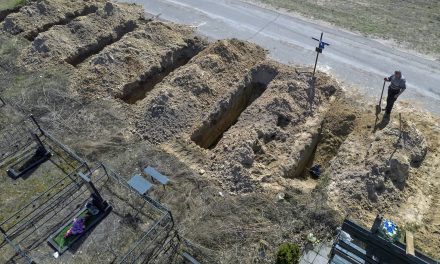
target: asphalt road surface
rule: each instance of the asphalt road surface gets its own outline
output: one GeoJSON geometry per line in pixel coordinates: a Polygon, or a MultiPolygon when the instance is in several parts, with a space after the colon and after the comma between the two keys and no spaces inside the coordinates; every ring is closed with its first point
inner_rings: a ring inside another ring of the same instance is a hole
{"type": "Polygon", "coordinates": [[[256,43],[268,49],[272,58],[281,62],[312,66],[316,57],[315,49],[317,42],[311,37],[319,37],[321,32],[324,32],[324,41],[331,43],[324,51],[319,60],[318,69],[333,74],[350,87],[354,87],[373,100],[378,100],[382,88],[384,76],[389,76],[396,69],[400,69],[407,80],[407,90],[401,97],[429,111],[440,114],[440,62],[427,59],[417,55],[398,50],[374,40],[330,26],[281,13],[237,0],[132,0],[131,2],[142,4],[147,12],[156,15],[163,19],[196,27],[199,33],[211,39],[238,38],[256,43]]]}

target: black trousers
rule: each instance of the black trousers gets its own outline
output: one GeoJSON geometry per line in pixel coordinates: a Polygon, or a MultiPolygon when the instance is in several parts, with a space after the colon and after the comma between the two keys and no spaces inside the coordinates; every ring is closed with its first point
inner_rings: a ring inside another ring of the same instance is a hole
{"type": "Polygon", "coordinates": [[[386,114],[390,114],[394,104],[396,100],[395,96],[398,94],[399,94],[400,90],[390,89],[389,87],[388,92],[387,102],[386,109],[386,114]]]}

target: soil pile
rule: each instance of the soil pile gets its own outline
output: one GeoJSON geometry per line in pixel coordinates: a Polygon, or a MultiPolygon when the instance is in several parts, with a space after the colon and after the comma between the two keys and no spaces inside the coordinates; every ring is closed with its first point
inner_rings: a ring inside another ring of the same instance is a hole
{"type": "MultiPolygon", "coordinates": [[[[420,113],[402,105],[394,111],[402,113],[402,124],[394,114],[390,122],[383,121],[376,125],[372,106],[355,100],[355,96],[344,93],[339,83],[327,74],[318,73],[313,81],[311,70],[279,64],[267,58],[265,50],[251,43],[232,39],[210,43],[198,36],[188,27],[146,18],[141,7],[134,5],[96,1],[45,0],[31,3],[6,17],[0,37],[0,61],[7,61],[8,67],[0,64],[0,76],[8,76],[8,82],[0,85],[0,90],[11,107],[27,114],[32,113],[54,134],[92,161],[108,161],[127,175],[131,175],[149,164],[170,176],[172,184],[164,190],[154,190],[152,194],[173,210],[179,232],[199,244],[194,250],[207,263],[227,262],[234,263],[245,260],[271,264],[277,245],[288,240],[304,243],[304,237],[311,231],[321,238],[329,237],[345,214],[369,227],[377,213],[385,214],[407,228],[416,229],[416,245],[432,255],[438,254],[440,225],[439,120],[425,113],[420,113]],[[321,165],[322,177],[311,177],[309,170],[312,165],[321,165]]],[[[0,119],[0,123],[14,119],[9,115],[0,119]]]]}
{"type": "Polygon", "coordinates": [[[77,17],[65,25],[58,25],[54,26],[47,31],[41,33],[33,40],[31,48],[22,54],[22,59],[27,65],[32,64],[40,64],[44,61],[64,61],[75,66],[91,55],[98,52],[104,47],[118,40],[127,33],[133,31],[137,26],[138,21],[143,18],[143,9],[138,6],[125,4],[116,4],[108,2],[93,13],[89,15],[77,17]]]}
{"type": "Polygon", "coordinates": [[[38,1],[30,5],[22,7],[19,12],[8,15],[0,25],[3,30],[14,35],[19,34],[30,40],[32,40],[41,32],[45,31],[55,25],[65,24],[76,17],[90,14],[96,11],[101,4],[97,1],[93,2],[80,0],[79,1],[42,0],[44,1],[38,1]]]}
{"type": "Polygon", "coordinates": [[[203,49],[205,45],[204,41],[194,35],[191,29],[178,25],[152,21],[147,21],[139,23],[135,31],[128,33],[113,45],[106,46],[102,51],[78,65],[78,83],[77,90],[83,94],[89,93],[92,98],[96,98],[96,95],[117,97],[129,103],[133,103],[141,99],[158,83],[173,70],[185,63],[203,49]]]}
{"type": "Polygon", "coordinates": [[[241,87],[232,93],[226,98],[215,105],[210,115],[206,117],[202,126],[196,133],[213,136],[209,147],[213,152],[213,161],[210,167],[213,173],[226,180],[226,187],[233,191],[251,191],[261,183],[268,185],[272,183],[281,182],[286,178],[295,178],[302,173],[316,146],[321,128],[322,122],[333,94],[339,89],[337,83],[327,76],[320,74],[316,82],[312,84],[306,74],[297,73],[295,68],[270,62],[260,64],[250,71],[241,87]],[[240,105],[246,96],[254,100],[247,108],[240,105]],[[249,95],[247,89],[253,90],[249,95]]]}
{"type": "Polygon", "coordinates": [[[349,217],[360,220],[368,227],[379,213],[396,220],[405,229],[417,231],[416,240],[416,245],[427,253],[435,255],[439,245],[438,234],[440,228],[438,204],[439,198],[438,190],[439,170],[438,148],[440,143],[438,119],[423,113],[411,113],[409,109],[398,109],[402,115],[402,122],[396,113],[391,120],[383,119],[377,126],[375,131],[371,132],[374,120],[371,113],[364,110],[358,118],[353,131],[342,144],[336,156],[331,161],[326,174],[330,182],[327,190],[329,197],[330,205],[349,217]]]}
{"type": "Polygon", "coordinates": [[[236,88],[243,79],[249,69],[265,58],[264,50],[252,44],[234,40],[223,40],[212,44],[193,58],[184,66],[177,69],[168,76],[151,91],[146,98],[138,102],[139,111],[142,116],[137,125],[138,132],[147,141],[156,144],[175,139],[183,133],[191,133],[193,125],[203,117],[217,101],[225,97],[227,93],[236,88]]]}

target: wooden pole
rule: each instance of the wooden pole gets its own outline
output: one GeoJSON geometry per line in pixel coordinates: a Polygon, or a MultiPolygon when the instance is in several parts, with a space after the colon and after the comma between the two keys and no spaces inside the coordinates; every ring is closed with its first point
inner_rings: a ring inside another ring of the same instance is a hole
{"type": "Polygon", "coordinates": [[[399,141],[401,139],[402,135],[402,117],[400,112],[399,115],[399,123],[400,127],[399,130],[400,130],[399,137],[399,141]]]}
{"type": "Polygon", "coordinates": [[[408,231],[406,231],[406,254],[412,255],[415,256],[414,240],[414,236],[412,232],[408,231]]]}

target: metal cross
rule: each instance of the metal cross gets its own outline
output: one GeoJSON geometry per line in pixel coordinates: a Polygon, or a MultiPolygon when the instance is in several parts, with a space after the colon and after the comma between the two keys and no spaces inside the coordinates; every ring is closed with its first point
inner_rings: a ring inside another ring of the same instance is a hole
{"type": "Polygon", "coordinates": [[[318,60],[319,54],[322,53],[325,47],[325,46],[329,46],[330,44],[323,41],[322,42],[323,37],[323,33],[322,31],[320,38],[321,39],[319,39],[312,37],[312,39],[317,41],[319,42],[318,47],[317,46],[315,50],[317,53],[314,68],[313,72],[312,79],[314,79],[316,69],[318,60]]]}

